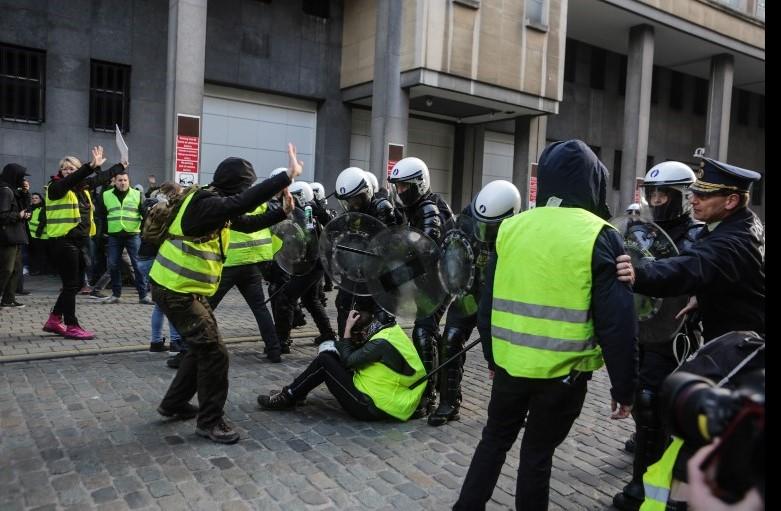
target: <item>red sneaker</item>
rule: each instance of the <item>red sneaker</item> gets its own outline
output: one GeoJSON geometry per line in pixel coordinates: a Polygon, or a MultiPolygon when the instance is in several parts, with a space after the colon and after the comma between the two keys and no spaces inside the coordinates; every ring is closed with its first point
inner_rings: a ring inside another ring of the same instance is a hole
{"type": "Polygon", "coordinates": [[[44,331],[61,335],[65,335],[67,329],[62,320],[61,316],[51,313],[48,319],[43,326],[42,330],[44,331]]]}
{"type": "Polygon", "coordinates": [[[95,334],[91,332],[84,329],[78,325],[68,325],[64,334],[63,334],[66,338],[80,340],[90,340],[94,338],[95,334]]]}

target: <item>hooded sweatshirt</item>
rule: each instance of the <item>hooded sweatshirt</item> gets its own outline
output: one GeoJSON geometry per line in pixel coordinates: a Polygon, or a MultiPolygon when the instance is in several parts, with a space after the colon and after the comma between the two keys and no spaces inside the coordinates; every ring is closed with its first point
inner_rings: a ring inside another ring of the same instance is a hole
{"type": "Polygon", "coordinates": [[[28,241],[26,230],[26,220],[19,217],[21,211],[30,209],[30,202],[29,193],[22,190],[24,178],[27,173],[27,169],[20,165],[12,163],[5,166],[0,174],[0,246],[19,245],[26,245],[28,241]]]}
{"type": "MultiPolygon", "coordinates": [[[[591,315],[593,319],[595,335],[601,348],[612,386],[610,395],[620,404],[632,404],[637,382],[637,323],[632,292],[629,285],[619,282],[616,275],[615,258],[624,253],[623,240],[615,229],[606,227],[598,234],[592,253],[592,278],[591,315]]],[[[607,186],[607,170],[587,145],[578,139],[553,143],[545,149],[540,157],[538,169],[538,207],[543,207],[553,196],[561,201],[559,207],[582,208],[606,220],[611,215],[605,202],[607,186]]],[[[493,297],[493,284],[498,255],[494,254],[490,258],[486,272],[486,282],[478,312],[478,328],[489,367],[494,368],[491,346],[491,313],[493,297]]],[[[502,376],[497,370],[497,377],[502,384],[513,385],[524,379],[502,376]]]]}

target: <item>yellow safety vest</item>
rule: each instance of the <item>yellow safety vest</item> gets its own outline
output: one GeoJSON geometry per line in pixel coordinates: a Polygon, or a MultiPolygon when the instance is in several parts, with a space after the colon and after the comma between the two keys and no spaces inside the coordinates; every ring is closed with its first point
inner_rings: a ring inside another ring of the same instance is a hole
{"type": "Polygon", "coordinates": [[[110,234],[121,232],[134,233],[140,233],[141,222],[142,218],[139,209],[141,201],[141,196],[139,191],[133,188],[128,189],[127,193],[123,201],[120,201],[114,192],[113,187],[103,192],[102,197],[107,213],[107,232],[110,234]]]}
{"type": "Polygon", "coordinates": [[[195,193],[191,193],[184,201],[168,231],[172,238],[164,240],[158,252],[149,275],[157,284],[179,293],[191,293],[209,297],[214,295],[218,288],[224,261],[224,248],[228,245],[229,239],[228,228],[221,228],[217,236],[201,238],[197,241],[188,241],[183,233],[181,223],[183,216],[195,193]]]}
{"type": "MultiPolygon", "coordinates": [[[[78,201],[76,194],[73,190],[69,190],[62,199],[54,200],[49,198],[47,185],[45,195],[46,219],[46,235],[50,238],[54,238],[63,237],[79,224],[80,220],[78,201]]],[[[89,235],[94,236],[96,232],[96,227],[94,221],[94,206],[92,201],[90,192],[86,189],[84,192],[89,202],[90,206],[89,218],[90,224],[89,235]]]]}
{"type": "Polygon", "coordinates": [[[412,342],[398,324],[379,331],[369,339],[380,338],[387,340],[400,353],[415,372],[413,376],[406,376],[394,371],[381,362],[374,362],[356,372],[353,377],[354,384],[357,389],[370,397],[377,408],[400,420],[405,421],[411,417],[418,405],[426,385],[420,385],[414,389],[409,389],[410,385],[426,374],[422,362],[412,342]]]}
{"type": "Polygon", "coordinates": [[[667,505],[673,476],[672,475],[673,469],[679,452],[683,444],[683,440],[673,436],[673,441],[665,451],[661,459],[647,469],[643,477],[643,481],[645,496],[644,501],[640,508],[640,511],[664,511],[667,505]]]}
{"type": "Polygon", "coordinates": [[[31,217],[28,224],[29,233],[32,238],[41,239],[48,239],[45,228],[39,237],[37,234],[37,231],[40,224],[40,216],[43,206],[41,206],[32,210],[31,217]]]}
{"type": "MultiPolygon", "coordinates": [[[[231,267],[272,260],[273,256],[272,245],[272,236],[270,228],[266,228],[259,231],[248,233],[241,232],[231,229],[229,231],[229,235],[230,241],[226,255],[225,267],[231,267]]],[[[264,203],[247,215],[261,215],[267,211],[267,203],[264,203]]]]}
{"type": "Polygon", "coordinates": [[[601,350],[596,342],[590,310],[592,278],[591,267],[592,251],[599,232],[609,224],[586,210],[577,208],[539,207],[502,221],[496,243],[498,262],[494,279],[492,314],[492,349],[495,363],[514,377],[551,379],[567,375],[573,370],[594,371],[603,365],[601,350]]]}

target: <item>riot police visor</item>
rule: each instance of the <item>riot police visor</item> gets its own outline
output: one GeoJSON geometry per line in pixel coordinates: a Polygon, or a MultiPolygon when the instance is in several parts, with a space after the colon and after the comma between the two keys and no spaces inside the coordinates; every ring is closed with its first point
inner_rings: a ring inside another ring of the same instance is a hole
{"type": "Polygon", "coordinates": [[[340,204],[345,211],[352,211],[357,212],[366,211],[369,207],[371,203],[371,194],[369,189],[365,189],[357,194],[347,198],[342,199],[338,199],[340,204]]]}
{"type": "Polygon", "coordinates": [[[416,203],[420,197],[419,188],[416,183],[408,182],[397,182],[391,184],[393,186],[399,201],[403,206],[407,207],[416,203]]]}
{"type": "Polygon", "coordinates": [[[653,221],[666,221],[678,218],[689,212],[690,208],[688,198],[688,192],[682,187],[670,187],[644,186],[644,197],[652,214],[653,221]]]}
{"type": "Polygon", "coordinates": [[[481,242],[486,243],[494,243],[496,240],[501,222],[491,223],[476,221],[474,231],[475,238],[481,242]]]}

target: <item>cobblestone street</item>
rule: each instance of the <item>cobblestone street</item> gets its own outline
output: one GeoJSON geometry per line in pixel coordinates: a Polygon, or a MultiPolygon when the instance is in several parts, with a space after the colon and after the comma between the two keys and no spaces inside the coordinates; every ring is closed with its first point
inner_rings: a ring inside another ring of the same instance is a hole
{"type": "MultiPolygon", "coordinates": [[[[424,419],[403,423],[362,423],[349,418],[324,386],[311,393],[306,405],[289,412],[268,412],[257,409],[256,396],[284,386],[308,363],[316,352],[308,340],[315,334],[306,328],[295,330],[299,337],[281,365],[266,362],[260,343],[247,341],[258,334],[253,317],[237,292],[230,293],[216,312],[231,355],[230,393],[225,412],[243,436],[236,446],[217,445],[194,435],[194,421],[174,422],[163,420],[155,410],[174,373],[164,365],[165,354],[147,353],[150,306],[139,305],[133,289],[124,288],[122,304],[104,305],[79,296],[77,313],[85,327],[98,330],[96,340],[81,343],[43,334],[39,329],[56,295],[58,281],[39,277],[28,281],[33,295],[20,297],[27,307],[0,313],[0,510],[43,509],[137,509],[270,510],[449,509],[455,501],[482,428],[490,390],[486,367],[478,347],[468,354],[464,384],[464,401],[460,421],[438,428],[429,427],[424,419]]],[[[627,479],[632,458],[621,449],[633,426],[632,422],[609,420],[609,383],[605,371],[595,374],[582,414],[564,444],[557,450],[551,483],[551,509],[605,509],[627,479]]],[[[510,452],[489,509],[513,509],[518,442],[510,452]]]]}

